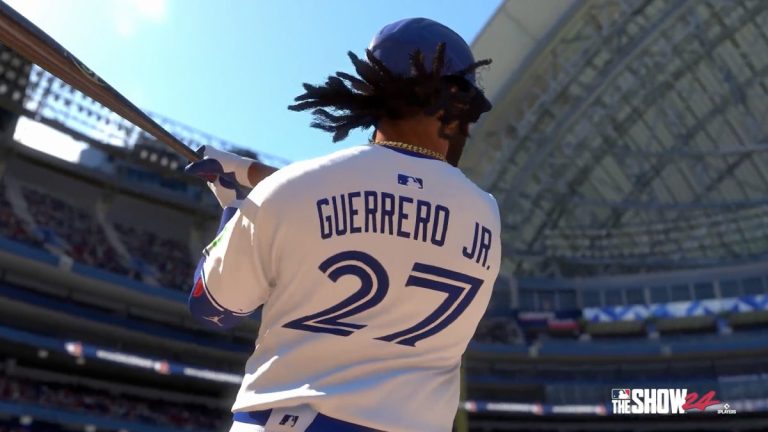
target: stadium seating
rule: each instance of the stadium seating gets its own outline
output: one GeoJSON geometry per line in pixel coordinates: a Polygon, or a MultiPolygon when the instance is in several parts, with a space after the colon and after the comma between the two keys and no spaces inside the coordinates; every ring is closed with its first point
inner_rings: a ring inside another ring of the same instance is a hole
{"type": "Polygon", "coordinates": [[[189,247],[176,240],[160,236],[152,232],[120,224],[114,224],[124,243],[135,260],[140,260],[142,268],[147,268],[151,262],[157,272],[156,277],[163,286],[187,291],[192,283],[194,267],[190,260],[189,247]]]}
{"type": "Polygon", "coordinates": [[[42,247],[42,242],[30,234],[24,227],[21,221],[15,213],[10,203],[5,195],[5,185],[0,181],[0,236],[6,237],[13,240],[37,247],[42,247]]]}
{"type": "MultiPolygon", "coordinates": [[[[94,323],[110,326],[143,334],[149,337],[160,337],[179,342],[216,349],[240,353],[248,353],[253,350],[249,343],[241,340],[237,343],[227,341],[220,337],[214,337],[210,333],[167,324],[99,308],[70,299],[60,298],[30,291],[23,288],[0,282],[0,296],[28,305],[51,310],[94,323]]],[[[64,336],[69,331],[65,328],[54,327],[47,330],[46,335],[57,336],[64,336]]],[[[117,341],[112,341],[111,346],[116,348],[120,347],[117,341]]],[[[6,321],[5,317],[0,317],[0,323],[6,321]]]]}
{"type": "Polygon", "coordinates": [[[71,205],[60,199],[31,188],[23,188],[23,194],[28,206],[42,236],[47,242],[62,246],[65,250],[74,260],[119,274],[125,275],[129,274],[128,268],[120,262],[119,257],[108,241],[102,229],[93,217],[86,211],[71,205]]]}
{"type": "MultiPolygon", "coordinates": [[[[120,275],[126,275],[139,269],[151,272],[162,286],[187,291],[194,268],[190,258],[189,247],[177,240],[165,237],[148,230],[120,223],[112,223],[133,262],[124,265],[91,213],[34,188],[23,187],[23,196],[43,238],[49,243],[60,244],[76,261],[120,275]]],[[[505,315],[495,307],[495,314],[482,321],[473,340],[482,343],[511,344],[534,343],[544,336],[542,353],[562,353],[570,351],[569,345],[561,342],[564,338],[573,340],[575,349],[580,349],[585,345],[574,340],[587,331],[586,321],[571,320],[572,325],[566,333],[551,325],[552,319],[545,320],[545,332],[532,332],[511,309],[505,315]]],[[[524,279],[521,283],[521,305],[552,312],[580,304],[589,305],[582,310],[588,322],[591,316],[616,315],[615,309],[626,310],[611,300],[611,291],[622,292],[622,289],[607,290],[597,298],[602,300],[596,305],[586,291],[581,294],[581,298],[571,296],[573,289],[544,290],[529,287],[524,279]]],[[[0,210],[0,233],[7,238],[39,247],[43,244],[28,232],[4,195],[0,194],[0,203],[4,204],[0,210]]],[[[728,280],[718,280],[722,293],[737,294],[765,292],[762,282],[758,287],[751,277],[737,282],[736,288],[730,288],[728,280]]],[[[707,299],[703,284],[690,282],[689,297],[674,296],[674,300],[697,299],[712,302],[718,299],[707,299]]],[[[630,352],[657,352],[659,347],[643,342],[624,347],[630,352]]],[[[620,298],[625,302],[634,301],[633,288],[627,288],[620,298]]],[[[589,345],[596,350],[621,350],[620,345],[589,345]]],[[[667,292],[667,286],[646,288],[651,292],[640,297],[662,298],[654,292],[662,288],[667,292]]],[[[647,336],[644,330],[639,335],[644,340],[647,336]]],[[[564,322],[558,318],[553,321],[564,322]]]]}
{"type": "Polygon", "coordinates": [[[45,244],[60,248],[75,261],[120,275],[128,275],[137,279],[142,275],[152,277],[165,287],[187,291],[191,285],[194,266],[190,258],[189,247],[176,240],[142,229],[117,223],[113,225],[131,256],[127,259],[122,259],[111,245],[104,232],[91,213],[44,192],[33,188],[23,187],[23,196],[36,225],[37,236],[30,234],[14,211],[4,194],[0,194],[0,236],[36,247],[41,247],[45,244]]]}
{"type": "Polygon", "coordinates": [[[522,335],[516,321],[510,318],[494,317],[485,319],[480,322],[473,338],[474,341],[484,343],[510,344],[522,342],[522,335]]]}
{"type": "MultiPolygon", "coordinates": [[[[18,421],[8,421],[4,423],[0,423],[0,432],[72,432],[72,428],[60,424],[41,421],[34,419],[31,424],[24,425],[20,425],[18,421]]],[[[113,429],[98,428],[98,432],[115,432],[115,430],[113,429]]]]}
{"type": "MultiPolygon", "coordinates": [[[[760,364],[718,365],[710,370],[700,364],[679,370],[673,363],[692,356],[719,357],[765,349],[766,332],[749,318],[743,326],[738,320],[761,311],[768,285],[762,272],[741,272],[724,269],[722,275],[678,277],[666,281],[660,274],[653,283],[639,284],[627,281],[585,287],[567,280],[550,281],[518,280],[517,309],[510,308],[511,299],[502,286],[478,328],[468,353],[468,396],[477,401],[517,402],[547,406],[592,406],[603,410],[613,385],[673,386],[717,391],[718,396],[729,401],[768,400],[766,372],[760,364]],[[593,369],[557,364],[563,359],[598,362],[593,369]],[[638,358],[646,359],[650,369],[634,369],[622,363],[638,358]],[[691,328],[677,328],[678,323],[693,319],[703,320],[691,328]],[[615,363],[606,363],[607,359],[620,359],[615,363]]],[[[27,227],[4,194],[0,194],[0,237],[37,248],[57,247],[75,261],[72,272],[91,278],[90,268],[113,277],[109,282],[130,287],[154,280],[163,287],[187,293],[195,266],[181,226],[173,235],[146,223],[131,224],[131,219],[115,217],[131,207],[125,204],[101,220],[93,207],[66,202],[37,186],[22,187],[23,196],[36,227],[27,227]]],[[[98,390],[3,377],[0,386],[0,398],[17,397],[19,403],[44,402],[43,409],[114,418],[120,421],[182,429],[217,430],[226,424],[227,412],[210,412],[206,408],[113,394],[98,390]],[[205,423],[209,417],[224,419],[222,424],[205,423]]],[[[244,354],[253,346],[234,339],[219,340],[186,327],[108,311],[70,299],[29,292],[18,286],[4,287],[0,292],[5,298],[75,316],[81,320],[153,337],[244,354]]],[[[105,338],[90,340],[84,329],[77,341],[137,355],[159,355],[157,346],[142,346],[117,340],[112,344],[105,338]]],[[[62,338],[70,330],[53,328],[47,332],[31,329],[41,335],[62,338]]],[[[187,359],[170,351],[157,358],[184,363],[187,359]]],[[[217,370],[238,373],[234,364],[222,364],[217,370]]],[[[19,324],[5,320],[3,325],[22,330],[19,324]]],[[[58,430],[50,425],[42,429],[28,428],[24,430],[58,430]]],[[[0,425],[15,432],[15,424],[0,425]]]]}
{"type": "Polygon", "coordinates": [[[132,395],[113,393],[102,390],[75,385],[45,382],[15,377],[0,375],[0,399],[18,404],[34,404],[50,410],[60,410],[101,417],[108,417],[135,423],[163,426],[169,426],[183,430],[197,430],[214,431],[221,430],[229,420],[229,415],[223,410],[216,410],[207,406],[182,404],[159,400],[142,399],[132,395]]]}

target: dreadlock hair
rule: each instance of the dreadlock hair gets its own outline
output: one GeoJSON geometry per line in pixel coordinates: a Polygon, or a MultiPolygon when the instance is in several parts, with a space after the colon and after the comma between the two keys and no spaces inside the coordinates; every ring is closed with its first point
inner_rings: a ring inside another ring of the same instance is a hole
{"type": "Polygon", "coordinates": [[[354,66],[358,77],[341,71],[328,77],[324,85],[303,84],[305,93],[295,98],[296,103],[287,107],[294,112],[312,110],[313,120],[310,126],[332,133],[334,143],[345,139],[351,130],[358,128],[365,129],[376,126],[379,119],[385,118],[397,120],[421,113],[431,116],[441,112],[439,119],[442,125],[438,134],[450,142],[448,160],[456,166],[469,124],[476,122],[481,114],[488,110],[488,104],[482,93],[464,77],[468,74],[473,73],[477,68],[491,64],[491,59],[478,61],[453,74],[443,75],[445,64],[445,43],[439,43],[430,69],[425,66],[423,53],[418,49],[409,55],[413,74],[405,77],[393,73],[366,48],[366,62],[350,51],[348,55],[354,66]],[[456,133],[448,133],[445,126],[459,121],[459,126],[456,133]],[[458,155],[450,156],[458,151],[458,155]]]}

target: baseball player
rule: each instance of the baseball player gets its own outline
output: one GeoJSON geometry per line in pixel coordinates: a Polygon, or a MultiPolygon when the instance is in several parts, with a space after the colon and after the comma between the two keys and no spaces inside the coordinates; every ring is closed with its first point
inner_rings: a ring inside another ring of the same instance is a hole
{"type": "Polygon", "coordinates": [[[334,142],[356,127],[374,127],[372,142],[285,167],[255,185],[252,161],[211,148],[203,149],[204,160],[191,164],[186,170],[207,180],[225,211],[219,233],[204,252],[189,303],[192,314],[213,328],[228,328],[263,305],[261,328],[234,405],[233,431],[419,431],[449,431],[459,403],[459,376],[461,357],[486,308],[500,265],[500,224],[497,203],[456,169],[471,124],[492,107],[475,83],[475,70],[491,61],[475,61],[467,43],[448,27],[421,17],[388,24],[372,40],[364,60],[349,53],[358,76],[339,72],[320,86],[307,85],[290,110],[314,110],[313,126],[333,133],[334,142]]]}

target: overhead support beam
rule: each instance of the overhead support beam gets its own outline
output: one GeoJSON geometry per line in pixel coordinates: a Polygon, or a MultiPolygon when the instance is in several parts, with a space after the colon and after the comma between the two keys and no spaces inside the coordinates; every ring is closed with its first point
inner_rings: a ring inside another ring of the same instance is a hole
{"type": "Polygon", "coordinates": [[[676,203],[664,203],[653,201],[606,201],[590,199],[575,199],[571,202],[579,206],[596,207],[603,207],[655,212],[662,210],[700,210],[704,209],[727,210],[741,209],[762,206],[768,204],[768,190],[766,190],[766,195],[758,199],[750,200],[728,201],[699,201],[676,203]]]}
{"type": "Polygon", "coordinates": [[[692,159],[707,158],[720,158],[728,156],[735,156],[747,154],[751,155],[759,153],[768,152],[768,143],[757,143],[757,144],[741,146],[735,145],[709,150],[695,150],[675,149],[667,151],[650,151],[638,150],[623,146],[610,149],[616,156],[646,159],[654,159],[661,158],[665,159],[674,158],[692,159]]]}
{"type": "MultiPolygon", "coordinates": [[[[633,60],[652,42],[661,35],[663,29],[675,22],[679,15],[697,4],[696,3],[683,0],[678,0],[670,3],[669,7],[660,15],[664,17],[655,23],[645,31],[643,35],[624,50],[625,56],[611,64],[593,87],[589,91],[585,98],[579,101],[570,109],[556,120],[555,125],[551,128],[552,132],[547,134],[547,139],[526,161],[524,165],[515,175],[508,190],[504,191],[503,200],[520,192],[522,186],[529,181],[532,174],[552,151],[561,144],[562,135],[602,93],[616,78],[624,69],[627,64],[633,60]]],[[[499,180],[497,176],[501,173],[497,170],[490,174],[495,177],[483,183],[492,184],[499,180]]],[[[527,134],[531,132],[531,128],[523,131],[523,135],[517,138],[519,142],[529,138],[527,134]]],[[[605,40],[597,40],[596,43],[605,43],[605,40]]]]}
{"type": "Polygon", "coordinates": [[[485,174],[502,210],[504,251],[516,275],[594,275],[603,272],[651,272],[667,266],[704,266],[768,256],[768,132],[762,120],[768,113],[768,2],[752,0],[733,2],[716,0],[628,2],[619,7],[599,0],[586,2],[581,12],[559,32],[558,38],[537,63],[538,79],[527,82],[528,94],[517,88],[504,99],[505,119],[498,115],[480,133],[498,138],[484,165],[474,169],[485,174]],[[540,66],[551,59],[551,68],[540,66]]]}

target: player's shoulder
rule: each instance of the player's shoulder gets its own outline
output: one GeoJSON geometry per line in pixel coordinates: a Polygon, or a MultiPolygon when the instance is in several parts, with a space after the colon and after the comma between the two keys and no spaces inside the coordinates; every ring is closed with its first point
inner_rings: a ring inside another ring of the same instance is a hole
{"type": "Polygon", "coordinates": [[[461,185],[461,188],[456,185],[452,185],[454,190],[461,190],[463,194],[474,197],[474,205],[480,205],[487,209],[490,214],[495,214],[496,218],[499,218],[499,210],[497,202],[494,196],[490,193],[484,190],[458,168],[453,168],[451,171],[455,179],[456,183],[461,185]]]}
{"type": "Polygon", "coordinates": [[[331,167],[338,165],[359,155],[370,149],[370,146],[356,146],[354,147],[342,149],[323,156],[294,162],[280,169],[265,179],[266,184],[276,187],[301,177],[309,176],[315,173],[324,171],[331,167]]]}
{"type": "Polygon", "coordinates": [[[285,181],[296,177],[306,175],[318,171],[323,171],[328,168],[350,161],[365,153],[370,152],[372,146],[363,145],[338,150],[328,154],[318,157],[295,162],[279,170],[275,173],[276,181],[279,180],[285,181]]]}
{"type": "Polygon", "coordinates": [[[473,180],[466,176],[466,174],[458,168],[454,168],[450,170],[457,182],[459,182],[464,185],[465,192],[470,193],[477,196],[487,200],[493,200],[495,203],[495,198],[490,194],[484,190],[476,183],[473,180]]]}
{"type": "Polygon", "coordinates": [[[311,184],[318,176],[327,176],[329,170],[336,166],[343,165],[343,162],[354,158],[370,149],[370,146],[358,146],[339,150],[329,154],[314,158],[294,162],[286,166],[281,168],[261,181],[254,189],[251,194],[252,198],[260,198],[260,200],[284,191],[293,187],[303,187],[303,185],[311,184]]]}

